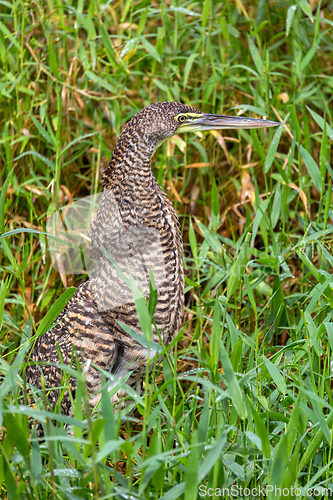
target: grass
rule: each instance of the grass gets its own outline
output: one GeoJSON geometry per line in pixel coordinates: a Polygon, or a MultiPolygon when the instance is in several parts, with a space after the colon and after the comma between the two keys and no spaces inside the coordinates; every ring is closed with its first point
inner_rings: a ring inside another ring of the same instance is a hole
{"type": "Polygon", "coordinates": [[[175,499],[247,497],[249,491],[268,492],[268,498],[331,498],[333,488],[331,359],[333,347],[332,238],[333,225],[331,147],[332,138],[332,5],[312,11],[308,2],[204,2],[170,0],[166,3],[128,0],[108,3],[58,0],[28,2],[0,2],[0,139],[1,177],[0,211],[1,273],[0,306],[1,382],[0,391],[0,480],[2,498],[70,499],[81,498],[152,498],[175,499]],[[182,101],[210,112],[235,114],[235,109],[284,122],[277,130],[178,136],[159,148],[154,158],[154,173],[174,204],[182,224],[186,282],[186,313],[182,332],[146,384],[143,398],[133,398],[138,411],[123,422],[115,415],[104,383],[100,413],[84,416],[81,403],[87,401],[83,376],[77,371],[78,393],[72,420],[56,411],[50,420],[46,401],[36,399],[34,405],[28,403],[24,377],[25,355],[32,339],[48,329],[74,287],[87,278],[83,276],[67,276],[65,285],[51,264],[45,237],[47,214],[54,207],[98,192],[101,168],[108,160],[124,123],[146,104],[165,100],[182,101]],[[35,429],[28,426],[29,416],[42,422],[46,441],[38,442],[35,429]]]}

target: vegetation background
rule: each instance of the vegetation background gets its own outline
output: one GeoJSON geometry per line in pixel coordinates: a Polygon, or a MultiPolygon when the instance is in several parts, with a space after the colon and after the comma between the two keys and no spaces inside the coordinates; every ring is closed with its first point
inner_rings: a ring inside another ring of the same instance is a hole
{"type": "Polygon", "coordinates": [[[242,498],[241,488],[273,488],[267,498],[330,498],[333,486],[332,427],[333,423],[332,374],[333,325],[332,234],[333,227],[331,154],[333,77],[333,3],[301,0],[259,1],[146,1],[0,0],[0,240],[1,244],[0,335],[1,358],[0,415],[0,479],[2,499],[152,498],[193,500],[213,488],[217,497],[242,498]],[[28,405],[27,393],[35,392],[24,383],[24,359],[32,338],[46,331],[76,286],[87,276],[62,276],[52,268],[45,235],[48,210],[99,191],[101,174],[125,122],[144,106],[162,100],[181,101],[207,112],[266,116],[283,124],[276,129],[175,136],[156,152],[153,171],[179,213],[183,232],[186,281],[186,312],[183,331],[146,384],[144,397],[135,399],[136,413],[123,424],[113,413],[107,389],[103,390],[101,413],[84,418],[81,400],[86,401],[83,377],[78,374],[78,397],[70,435],[64,426],[70,421],[57,410],[50,421],[45,398],[28,405]],[[46,440],[40,442],[27,417],[42,421],[46,440]],[[234,487],[234,497],[217,489],[234,487]]]}

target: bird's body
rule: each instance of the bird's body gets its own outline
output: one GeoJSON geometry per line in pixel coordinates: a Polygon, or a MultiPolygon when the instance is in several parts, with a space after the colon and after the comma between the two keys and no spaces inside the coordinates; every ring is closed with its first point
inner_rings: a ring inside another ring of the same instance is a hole
{"type": "MultiPolygon", "coordinates": [[[[78,354],[85,372],[91,407],[95,406],[100,397],[101,378],[99,370],[94,365],[121,378],[131,373],[127,383],[137,389],[146,371],[148,350],[135,340],[122,324],[143,336],[134,299],[138,289],[148,302],[153,273],[157,294],[157,300],[153,318],[157,329],[153,327],[152,341],[169,345],[181,327],[184,309],[184,280],[182,258],[182,241],[179,222],[172,204],[159,187],[151,171],[151,159],[158,145],[176,132],[201,129],[228,128],[247,128],[272,126],[273,122],[205,114],[192,107],[177,103],[166,103],[150,105],[134,116],[126,126],[117,143],[110,162],[103,176],[103,188],[99,210],[90,227],[91,245],[91,255],[95,262],[95,269],[90,279],[81,285],[58,317],[54,326],[38,340],[30,355],[31,363],[27,370],[27,381],[41,389],[41,371],[44,377],[46,390],[61,386],[61,374],[57,344],[61,352],[62,362],[66,365],[73,363],[74,351],[78,354]]],[[[71,405],[68,394],[62,401],[62,412],[69,413],[71,405]]],[[[58,390],[51,390],[49,397],[52,404],[57,403],[58,390]]],[[[70,380],[71,389],[75,392],[75,379],[70,380]]]]}

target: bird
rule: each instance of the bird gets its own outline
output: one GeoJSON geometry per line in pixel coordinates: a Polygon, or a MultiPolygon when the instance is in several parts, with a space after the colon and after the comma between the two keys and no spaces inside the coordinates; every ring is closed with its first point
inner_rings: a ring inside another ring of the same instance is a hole
{"type": "MultiPolygon", "coordinates": [[[[137,309],[138,300],[142,297],[147,304],[155,292],[151,338],[153,343],[168,346],[183,326],[184,302],[183,244],[179,220],[172,204],[158,184],[151,170],[152,158],[158,146],[175,134],[218,129],[248,129],[277,126],[276,122],[248,117],[211,114],[204,113],[194,107],[176,102],[161,102],[149,105],[134,115],[126,125],[117,142],[110,161],[102,176],[102,188],[100,204],[96,215],[90,225],[91,250],[90,255],[94,267],[89,279],[80,285],[48,331],[38,338],[29,355],[29,361],[26,371],[26,381],[38,389],[46,391],[51,407],[55,407],[61,392],[62,370],[59,365],[71,365],[75,368],[75,355],[79,361],[86,380],[90,409],[95,409],[101,399],[101,370],[110,374],[108,390],[112,390],[120,380],[125,379],[127,384],[140,394],[150,354],[147,343],[138,341],[145,336],[137,309]]],[[[67,391],[62,395],[61,408],[62,414],[73,415],[72,400],[75,396],[77,379],[71,375],[69,382],[71,396],[67,391]]],[[[111,399],[116,408],[126,409],[126,400],[122,391],[118,390],[111,399]]]]}

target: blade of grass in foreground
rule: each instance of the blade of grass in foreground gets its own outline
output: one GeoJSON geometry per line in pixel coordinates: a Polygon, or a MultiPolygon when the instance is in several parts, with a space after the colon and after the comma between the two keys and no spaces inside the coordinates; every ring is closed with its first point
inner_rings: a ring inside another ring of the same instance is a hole
{"type": "Polygon", "coordinates": [[[264,167],[265,173],[268,173],[271,167],[274,160],[281,137],[284,126],[285,122],[286,124],[287,117],[286,117],[282,124],[278,127],[270,144],[266,157],[264,164],[264,167]]]}
{"type": "Polygon", "coordinates": [[[12,175],[14,171],[14,167],[13,167],[8,174],[6,179],[1,189],[0,198],[0,234],[4,233],[6,215],[5,214],[5,206],[6,196],[9,185],[12,175]]]}

